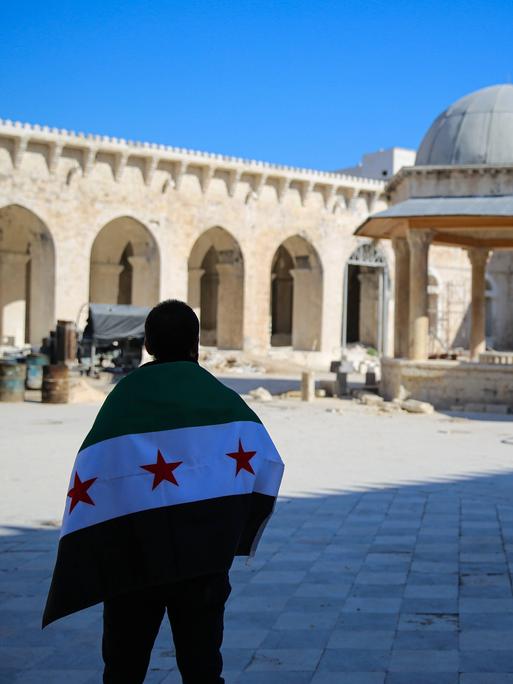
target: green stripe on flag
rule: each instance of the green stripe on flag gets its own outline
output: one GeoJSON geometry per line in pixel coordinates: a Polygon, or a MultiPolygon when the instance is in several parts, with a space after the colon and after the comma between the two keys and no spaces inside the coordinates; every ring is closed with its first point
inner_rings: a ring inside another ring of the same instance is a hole
{"type": "Polygon", "coordinates": [[[210,373],[193,362],[172,362],[143,366],[122,379],[107,397],[99,412],[92,428],[82,444],[81,450],[104,440],[127,434],[135,434],[180,428],[220,424],[238,421],[261,422],[257,415],[251,410],[238,394],[225,386],[210,373]]]}

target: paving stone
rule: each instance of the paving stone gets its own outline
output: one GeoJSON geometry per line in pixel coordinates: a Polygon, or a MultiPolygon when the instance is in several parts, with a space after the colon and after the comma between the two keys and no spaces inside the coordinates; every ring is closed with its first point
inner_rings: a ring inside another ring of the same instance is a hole
{"type": "Polygon", "coordinates": [[[300,612],[321,612],[325,610],[330,611],[334,611],[341,612],[344,602],[344,598],[332,597],[328,596],[322,597],[313,597],[292,596],[288,600],[285,606],[285,611],[300,612]]]}
{"type": "Polygon", "coordinates": [[[293,629],[281,628],[277,624],[277,628],[270,631],[266,634],[265,639],[258,645],[264,649],[314,648],[325,648],[332,633],[331,628],[322,628],[293,629]]]}
{"type": "Polygon", "coordinates": [[[429,673],[423,672],[391,672],[386,676],[385,684],[458,684],[459,680],[459,674],[455,673],[433,672],[429,673]]]}
{"type": "Polygon", "coordinates": [[[379,613],[398,613],[400,609],[402,598],[351,598],[351,597],[346,600],[343,608],[343,612],[356,612],[379,613]]]}
{"type": "Polygon", "coordinates": [[[360,631],[377,630],[381,631],[386,630],[395,630],[397,626],[399,617],[397,613],[365,613],[352,612],[339,614],[336,624],[336,629],[347,629],[360,631]]]}
{"type": "Polygon", "coordinates": [[[312,680],[312,671],[301,672],[299,671],[288,672],[281,670],[276,671],[261,670],[255,671],[245,671],[238,676],[235,681],[236,684],[309,684],[312,680]]]}
{"type": "Polygon", "coordinates": [[[280,614],[274,625],[274,629],[288,630],[303,629],[314,629],[319,628],[324,629],[329,628],[333,628],[340,612],[331,610],[324,610],[326,611],[314,613],[310,611],[300,612],[284,612],[280,614]]]}
{"type": "Polygon", "coordinates": [[[513,684],[513,674],[501,673],[483,673],[462,673],[460,676],[460,684],[513,684]]]}
{"type": "Polygon", "coordinates": [[[299,584],[305,576],[305,571],[270,571],[262,570],[253,577],[251,578],[251,582],[256,583],[289,584],[299,584]]]}
{"type": "Polygon", "coordinates": [[[247,666],[252,659],[256,649],[244,648],[230,648],[223,645],[222,652],[224,669],[228,671],[234,670],[241,671],[247,666]]]}
{"type": "Polygon", "coordinates": [[[259,612],[268,610],[271,611],[277,611],[282,610],[289,596],[248,596],[240,595],[229,601],[229,608],[233,613],[244,612],[259,612]]]}
{"type": "Polygon", "coordinates": [[[513,613],[513,598],[508,599],[502,598],[495,599],[491,598],[461,598],[459,602],[460,612],[463,613],[513,613]]]}
{"type": "Polygon", "coordinates": [[[513,652],[504,650],[460,650],[460,671],[476,673],[478,672],[493,673],[513,673],[513,652]]]}
{"type": "Polygon", "coordinates": [[[375,570],[364,569],[357,576],[355,582],[357,584],[393,585],[404,585],[407,577],[407,571],[386,572],[382,572],[375,570]]]}
{"type": "Polygon", "coordinates": [[[453,614],[446,615],[426,614],[411,614],[401,613],[399,617],[398,631],[418,631],[416,630],[436,632],[437,631],[452,631],[456,632],[458,629],[458,616],[453,614]]]}
{"type": "Polygon", "coordinates": [[[17,646],[0,646],[0,661],[2,669],[24,669],[29,667],[34,664],[43,662],[54,653],[54,648],[50,646],[42,647],[26,647],[19,645],[17,646]]]}
{"type": "Polygon", "coordinates": [[[461,651],[482,650],[491,651],[500,650],[512,651],[513,639],[513,631],[499,630],[490,630],[477,629],[473,630],[464,630],[460,633],[459,640],[461,651]]]}
{"type": "Polygon", "coordinates": [[[246,669],[248,672],[253,671],[287,671],[291,672],[295,671],[304,672],[309,671],[313,672],[316,668],[319,662],[323,650],[319,648],[293,648],[291,649],[257,649],[252,660],[246,669]]]}
{"type": "Polygon", "coordinates": [[[390,657],[390,650],[351,649],[335,649],[329,648],[324,651],[318,667],[318,671],[355,672],[386,672],[390,657]]]}
{"type": "Polygon", "coordinates": [[[311,681],[311,684],[384,684],[385,680],[385,673],[379,672],[342,672],[317,672],[311,681]]]}
{"type": "Polygon", "coordinates": [[[426,614],[430,613],[437,614],[454,614],[458,612],[458,599],[449,599],[443,598],[439,599],[435,598],[403,598],[401,605],[401,611],[408,614],[415,613],[426,614]]]}
{"type": "Polygon", "coordinates": [[[349,595],[350,597],[373,598],[402,598],[404,594],[405,585],[378,585],[358,584],[354,584],[349,595]]]}
{"type": "Polygon", "coordinates": [[[392,647],[396,650],[437,650],[441,651],[454,650],[458,650],[459,643],[457,631],[432,631],[420,629],[419,630],[403,631],[398,631],[392,647]]]}
{"type": "Polygon", "coordinates": [[[405,588],[404,595],[405,598],[424,599],[455,599],[458,595],[458,587],[455,585],[427,585],[427,586],[412,584],[408,583],[405,588]]]}
{"type": "Polygon", "coordinates": [[[403,650],[394,649],[391,656],[389,668],[390,672],[452,672],[457,673],[459,663],[458,650],[431,650],[427,649],[403,650]]]}
{"type": "Polygon", "coordinates": [[[345,629],[335,629],[330,635],[327,647],[335,649],[356,649],[385,650],[390,649],[394,640],[394,630],[362,630],[358,631],[345,629]]]}
{"type": "Polygon", "coordinates": [[[229,629],[225,627],[224,633],[223,644],[223,648],[252,648],[254,649],[260,646],[269,633],[269,630],[256,628],[252,629],[229,629]]]}
{"type": "MultiPolygon", "coordinates": [[[[87,684],[95,678],[98,682],[98,673],[94,670],[57,670],[46,670],[32,669],[32,670],[20,673],[9,680],[10,684],[40,684],[44,682],[48,684],[87,684]]],[[[2,681],[0,673],[0,682],[2,681]]]]}
{"type": "Polygon", "coordinates": [[[434,573],[438,572],[454,574],[459,570],[457,562],[438,562],[435,560],[429,561],[417,560],[413,560],[411,567],[411,571],[419,573],[434,573]]]}
{"type": "Polygon", "coordinates": [[[296,596],[311,597],[322,597],[326,596],[343,598],[347,596],[351,587],[351,584],[334,584],[312,583],[304,581],[298,587],[295,593],[296,596]]]}
{"type": "Polygon", "coordinates": [[[461,630],[486,630],[513,631],[513,615],[510,613],[463,613],[459,615],[461,630]]]}

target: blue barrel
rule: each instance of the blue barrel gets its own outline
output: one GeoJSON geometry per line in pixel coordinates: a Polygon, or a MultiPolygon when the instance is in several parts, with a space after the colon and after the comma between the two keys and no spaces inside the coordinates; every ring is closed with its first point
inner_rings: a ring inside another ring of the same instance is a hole
{"type": "Polygon", "coordinates": [[[24,402],[25,381],[26,369],[24,364],[17,363],[13,361],[0,361],[0,402],[24,402]]]}
{"type": "Polygon", "coordinates": [[[40,353],[31,353],[26,358],[26,380],[25,385],[27,389],[40,390],[42,389],[43,375],[43,367],[50,364],[48,356],[40,353]]]}

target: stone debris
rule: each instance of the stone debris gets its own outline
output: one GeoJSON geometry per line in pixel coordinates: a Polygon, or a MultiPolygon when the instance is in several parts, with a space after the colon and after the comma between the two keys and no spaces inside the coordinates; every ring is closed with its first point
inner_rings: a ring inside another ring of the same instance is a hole
{"type": "Polygon", "coordinates": [[[285,392],[280,394],[280,398],[284,398],[285,399],[290,398],[297,399],[301,398],[301,390],[289,390],[285,392]]]}
{"type": "Polygon", "coordinates": [[[201,364],[210,370],[219,373],[225,372],[237,374],[252,373],[265,373],[266,369],[262,365],[256,364],[234,355],[227,355],[217,351],[202,351],[200,355],[201,364]]]}
{"type": "Polygon", "coordinates": [[[384,398],[376,394],[369,392],[362,391],[358,391],[355,396],[359,401],[361,403],[368,406],[382,406],[384,403],[384,398]]]}
{"type": "Polygon", "coordinates": [[[385,413],[398,413],[402,411],[402,406],[401,408],[400,402],[394,402],[386,401],[381,405],[379,407],[380,411],[384,412],[385,413]]]}
{"type": "Polygon", "coordinates": [[[401,408],[406,411],[410,413],[432,414],[434,411],[433,405],[427,402],[420,401],[413,399],[407,399],[401,403],[401,408]]]}
{"type": "Polygon", "coordinates": [[[265,402],[270,401],[274,398],[272,395],[266,388],[262,387],[257,387],[259,388],[254,389],[249,392],[249,395],[254,399],[265,402]]]}

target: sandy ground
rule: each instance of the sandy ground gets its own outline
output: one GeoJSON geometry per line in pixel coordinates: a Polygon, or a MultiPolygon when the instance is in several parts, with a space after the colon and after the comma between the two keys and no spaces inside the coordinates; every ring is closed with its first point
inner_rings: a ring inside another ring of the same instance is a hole
{"type": "MultiPolygon", "coordinates": [[[[474,415],[466,418],[440,414],[427,415],[385,414],[350,400],[320,399],[309,405],[293,399],[277,399],[267,403],[252,403],[270,432],[287,465],[281,494],[285,496],[311,495],[350,491],[360,491],[399,485],[453,480],[488,474],[495,474],[513,469],[513,423],[509,418],[474,415]]],[[[34,403],[6,404],[0,405],[0,450],[2,462],[0,477],[0,520],[3,524],[34,525],[56,522],[61,518],[67,484],[76,452],[95,417],[99,404],[53,406],[34,403]]]]}

